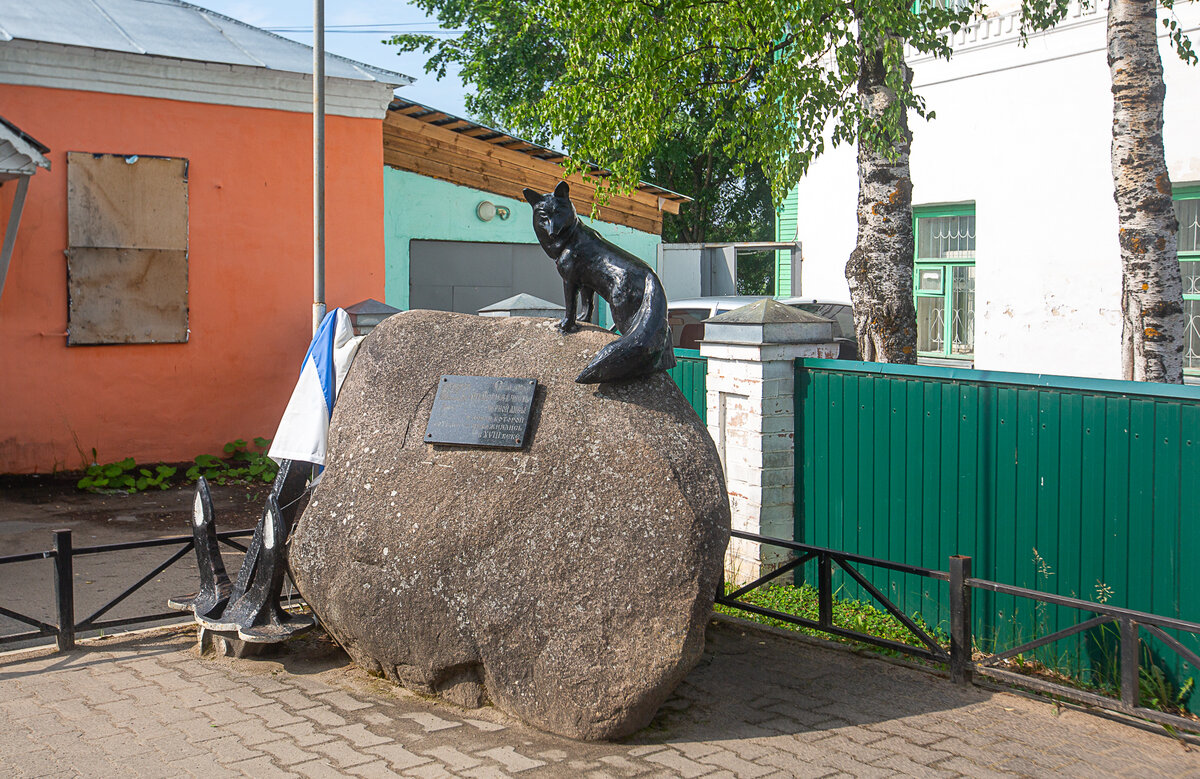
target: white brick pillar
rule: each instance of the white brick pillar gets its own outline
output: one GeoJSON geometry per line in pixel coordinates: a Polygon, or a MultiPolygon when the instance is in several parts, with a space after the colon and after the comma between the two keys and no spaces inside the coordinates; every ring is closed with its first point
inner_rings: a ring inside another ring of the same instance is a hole
{"type": "MultiPolygon", "coordinates": [[[[838,355],[830,321],[767,298],[708,320],[699,353],[707,359],[707,425],[719,451],[725,472],[734,529],[793,540],[795,423],[794,418],[794,359],[805,357],[833,358],[838,355]]],[[[788,560],[788,551],[734,538],[725,557],[726,580],[738,584],[749,582],[788,560]]]]}

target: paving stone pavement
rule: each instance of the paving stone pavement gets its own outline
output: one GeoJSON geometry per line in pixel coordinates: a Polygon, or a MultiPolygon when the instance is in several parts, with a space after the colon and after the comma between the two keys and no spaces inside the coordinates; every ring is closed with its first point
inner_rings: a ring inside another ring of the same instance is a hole
{"type": "Polygon", "coordinates": [[[327,639],[313,638],[272,659],[199,658],[193,631],[156,632],[99,642],[67,654],[0,655],[0,777],[85,776],[422,777],[694,777],[1057,776],[1200,777],[1200,750],[1162,734],[1006,693],[959,687],[928,673],[722,621],[712,624],[704,657],[648,729],[621,743],[586,744],[540,733],[491,708],[468,711],[418,697],[355,669],[327,639]]]}

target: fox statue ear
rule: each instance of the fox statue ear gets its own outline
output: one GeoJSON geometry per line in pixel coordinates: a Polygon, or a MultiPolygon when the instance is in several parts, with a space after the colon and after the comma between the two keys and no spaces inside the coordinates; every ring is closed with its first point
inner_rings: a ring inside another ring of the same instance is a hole
{"type": "Polygon", "coordinates": [[[556,187],[553,194],[558,198],[569,199],[569,184],[565,181],[561,181],[556,187]]]}
{"type": "Polygon", "coordinates": [[[529,188],[523,188],[523,194],[525,198],[531,205],[537,203],[542,197],[539,193],[529,188]]]}

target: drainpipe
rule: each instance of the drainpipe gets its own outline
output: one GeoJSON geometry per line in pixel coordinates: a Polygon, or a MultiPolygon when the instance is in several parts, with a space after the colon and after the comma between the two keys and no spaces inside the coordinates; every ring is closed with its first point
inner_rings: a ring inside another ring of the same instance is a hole
{"type": "Polygon", "coordinates": [[[313,330],[314,336],[326,312],[325,297],[325,126],[325,56],[324,33],[324,0],[314,0],[313,90],[313,153],[314,175],[313,205],[314,225],[314,281],[313,330]]]}

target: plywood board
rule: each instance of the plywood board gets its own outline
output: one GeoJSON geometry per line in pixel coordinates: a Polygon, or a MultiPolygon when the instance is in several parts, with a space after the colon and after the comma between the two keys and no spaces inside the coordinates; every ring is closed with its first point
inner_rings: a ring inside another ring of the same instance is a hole
{"type": "Polygon", "coordinates": [[[186,250],[188,245],[187,159],[174,158],[68,152],[68,244],[73,247],[186,250]]]}
{"type": "Polygon", "coordinates": [[[68,251],[69,330],[68,345],[152,343],[182,343],[188,341],[187,256],[185,251],[165,250],[91,248],[73,248],[68,251]]]}

